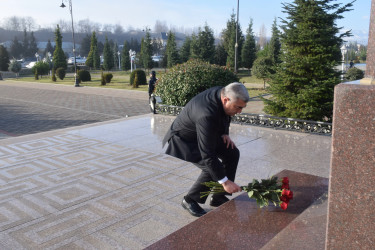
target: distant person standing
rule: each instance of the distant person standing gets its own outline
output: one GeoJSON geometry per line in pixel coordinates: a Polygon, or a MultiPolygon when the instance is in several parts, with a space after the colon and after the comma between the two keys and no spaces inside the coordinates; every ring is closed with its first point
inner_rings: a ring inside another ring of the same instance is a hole
{"type": "Polygon", "coordinates": [[[351,60],[350,63],[350,68],[353,68],[354,64],[353,60],[351,60]]]}
{"type": "Polygon", "coordinates": [[[152,71],[150,75],[150,79],[148,85],[148,89],[149,97],[151,97],[151,95],[153,92],[155,88],[155,85],[157,80],[156,76],[156,72],[154,71],[152,71]]]}

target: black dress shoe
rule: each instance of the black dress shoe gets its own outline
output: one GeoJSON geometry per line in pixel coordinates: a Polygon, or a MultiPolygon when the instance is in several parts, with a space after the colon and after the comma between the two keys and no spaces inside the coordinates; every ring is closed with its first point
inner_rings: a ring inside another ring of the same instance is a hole
{"type": "Polygon", "coordinates": [[[212,196],[210,200],[210,206],[216,207],[220,206],[225,203],[229,201],[229,200],[226,196],[222,195],[220,196],[212,196]]]}
{"type": "Polygon", "coordinates": [[[187,202],[184,197],[181,204],[183,208],[187,210],[190,214],[194,216],[199,217],[207,213],[206,212],[206,211],[200,207],[198,203],[194,201],[188,202],[187,202]]]}

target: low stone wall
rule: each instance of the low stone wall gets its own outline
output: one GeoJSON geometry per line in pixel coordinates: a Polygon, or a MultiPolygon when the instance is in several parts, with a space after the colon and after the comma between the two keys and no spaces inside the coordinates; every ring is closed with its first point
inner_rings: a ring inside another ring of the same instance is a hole
{"type": "Polygon", "coordinates": [[[0,73],[3,79],[6,78],[16,78],[16,74],[12,72],[6,71],[0,71],[0,73]]]}

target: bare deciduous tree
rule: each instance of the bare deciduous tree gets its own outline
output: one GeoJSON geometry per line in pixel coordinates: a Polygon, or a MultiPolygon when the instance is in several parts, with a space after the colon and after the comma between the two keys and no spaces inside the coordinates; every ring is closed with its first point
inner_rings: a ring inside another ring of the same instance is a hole
{"type": "Polygon", "coordinates": [[[119,24],[115,24],[113,28],[113,33],[117,35],[120,35],[124,33],[124,31],[123,27],[119,24]]]}
{"type": "Polygon", "coordinates": [[[259,44],[260,48],[264,48],[267,43],[266,30],[265,26],[263,23],[262,25],[259,32],[259,44]]]}
{"type": "Polygon", "coordinates": [[[155,33],[166,32],[169,30],[167,25],[165,21],[156,20],[154,27],[154,30],[153,30],[155,33]]]}
{"type": "Polygon", "coordinates": [[[4,25],[5,29],[9,30],[22,31],[21,27],[20,18],[19,18],[16,16],[11,16],[13,17],[6,18],[4,22],[4,25]]]}

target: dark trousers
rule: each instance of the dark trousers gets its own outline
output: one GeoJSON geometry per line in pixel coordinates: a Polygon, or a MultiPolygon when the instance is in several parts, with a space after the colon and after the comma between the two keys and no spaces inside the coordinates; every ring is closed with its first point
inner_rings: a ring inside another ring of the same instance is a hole
{"type": "MultiPolygon", "coordinates": [[[[225,173],[229,180],[234,181],[235,177],[240,154],[239,150],[235,146],[233,150],[232,147],[226,148],[226,144],[222,143],[218,144],[217,153],[219,159],[220,159],[225,168],[225,173]]],[[[189,191],[187,195],[190,198],[201,204],[205,203],[208,196],[201,198],[201,192],[209,191],[209,188],[201,184],[204,182],[214,181],[213,180],[208,170],[207,166],[203,165],[199,163],[193,163],[198,167],[202,170],[202,171],[198,178],[189,191]]]]}

